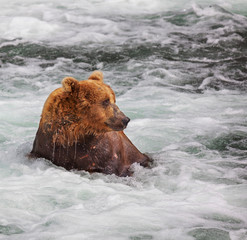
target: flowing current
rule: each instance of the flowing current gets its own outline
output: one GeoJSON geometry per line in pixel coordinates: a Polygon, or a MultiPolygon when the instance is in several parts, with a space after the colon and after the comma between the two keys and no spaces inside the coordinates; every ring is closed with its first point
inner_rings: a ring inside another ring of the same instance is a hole
{"type": "Polygon", "coordinates": [[[0,240],[93,240],[97,239],[126,240],[247,240],[247,2],[243,0],[208,1],[128,0],[75,0],[71,1],[61,0],[0,0],[0,199],[0,240]],[[155,160],[150,170],[137,165],[133,166],[134,173],[133,177],[119,178],[114,175],[90,174],[86,172],[70,171],[54,166],[44,159],[30,160],[26,156],[31,150],[43,105],[50,92],[61,86],[61,80],[66,76],[72,76],[80,80],[86,79],[96,69],[103,71],[105,80],[116,92],[118,106],[131,120],[125,133],[140,150],[149,154],[155,160]]]}

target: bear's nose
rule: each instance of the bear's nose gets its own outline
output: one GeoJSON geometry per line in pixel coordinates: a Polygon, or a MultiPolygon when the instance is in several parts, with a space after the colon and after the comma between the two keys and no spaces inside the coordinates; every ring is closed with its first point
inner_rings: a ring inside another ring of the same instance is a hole
{"type": "Polygon", "coordinates": [[[125,127],[126,127],[130,120],[128,117],[125,117],[122,121],[125,127]]]}

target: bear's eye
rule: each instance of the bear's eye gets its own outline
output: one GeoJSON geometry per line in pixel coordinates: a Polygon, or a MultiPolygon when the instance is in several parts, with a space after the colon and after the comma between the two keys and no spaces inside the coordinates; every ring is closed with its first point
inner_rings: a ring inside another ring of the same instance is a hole
{"type": "Polygon", "coordinates": [[[103,101],[102,104],[105,108],[106,107],[110,104],[110,100],[108,99],[107,99],[103,101]]]}

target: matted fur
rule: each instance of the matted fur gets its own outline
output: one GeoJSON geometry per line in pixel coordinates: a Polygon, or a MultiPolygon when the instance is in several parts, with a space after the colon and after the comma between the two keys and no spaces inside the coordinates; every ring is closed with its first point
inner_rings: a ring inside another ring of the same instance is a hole
{"type": "Polygon", "coordinates": [[[133,162],[137,162],[146,167],[150,159],[139,151],[131,142],[123,132],[129,122],[129,118],[124,115],[119,109],[116,104],[115,94],[111,88],[103,82],[103,74],[96,70],[87,80],[79,81],[72,77],[67,77],[62,80],[62,87],[55,90],[49,95],[44,105],[38,130],[33,144],[33,148],[30,156],[37,157],[42,157],[48,159],[53,163],[58,166],[64,167],[68,170],[72,169],[85,170],[91,172],[100,172],[108,174],[115,174],[119,176],[126,176],[131,174],[129,168],[133,162]]]}
{"type": "Polygon", "coordinates": [[[115,94],[111,88],[103,82],[103,74],[96,70],[89,78],[89,80],[79,81],[71,77],[66,77],[62,82],[62,87],[55,90],[50,94],[44,105],[41,117],[40,124],[41,129],[45,132],[53,132],[53,142],[59,143],[63,145],[70,145],[77,141],[82,135],[96,135],[113,130],[103,123],[115,115],[112,108],[105,109],[101,103],[108,99],[112,105],[115,103],[115,94]]]}

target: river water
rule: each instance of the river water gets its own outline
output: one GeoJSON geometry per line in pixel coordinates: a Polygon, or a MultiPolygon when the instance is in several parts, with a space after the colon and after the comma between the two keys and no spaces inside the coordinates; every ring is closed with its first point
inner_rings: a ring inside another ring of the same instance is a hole
{"type": "Polygon", "coordinates": [[[247,2],[243,0],[208,1],[162,0],[111,0],[107,1],[99,0],[33,0],[13,1],[0,0],[0,152],[0,240],[93,240],[98,239],[127,240],[247,240],[247,49],[247,2]],[[125,178],[65,170],[52,165],[44,159],[32,161],[25,156],[31,150],[44,102],[50,92],[61,86],[61,80],[66,76],[72,76],[80,80],[85,79],[96,69],[103,71],[106,83],[110,84],[117,95],[117,104],[131,120],[125,133],[140,150],[151,155],[154,161],[151,170],[133,165],[134,176],[125,178]]]}

